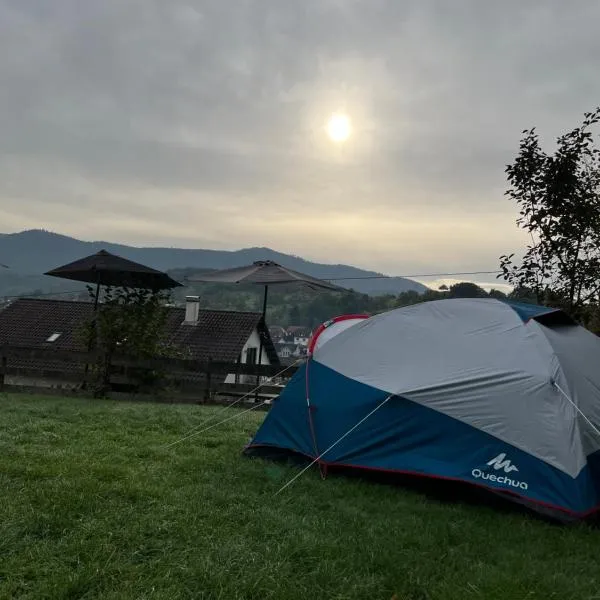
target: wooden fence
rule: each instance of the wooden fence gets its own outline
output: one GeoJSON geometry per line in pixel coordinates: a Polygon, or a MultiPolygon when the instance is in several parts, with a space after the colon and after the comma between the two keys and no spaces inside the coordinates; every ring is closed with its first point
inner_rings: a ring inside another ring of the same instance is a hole
{"type": "Polygon", "coordinates": [[[82,352],[8,346],[1,346],[0,351],[0,391],[25,390],[33,392],[100,395],[109,397],[170,402],[227,403],[242,399],[249,402],[268,402],[279,394],[289,379],[297,370],[298,366],[260,365],[164,358],[141,359],[120,355],[113,355],[109,358],[96,352],[82,352]],[[92,389],[90,372],[85,365],[96,365],[103,360],[106,364],[105,376],[100,394],[97,388],[92,389]],[[262,384],[256,390],[258,380],[262,384]]]}

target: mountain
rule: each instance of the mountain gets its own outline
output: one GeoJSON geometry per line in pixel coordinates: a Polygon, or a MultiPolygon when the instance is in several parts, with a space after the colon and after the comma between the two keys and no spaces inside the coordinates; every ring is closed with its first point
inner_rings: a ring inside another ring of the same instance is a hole
{"type": "MultiPolygon", "coordinates": [[[[202,249],[152,248],[135,247],[99,241],[89,242],[42,230],[31,230],[13,234],[0,234],[0,262],[10,266],[10,270],[0,269],[0,297],[13,294],[74,289],[73,282],[67,282],[40,275],[48,270],[103,249],[121,256],[161,270],[193,268],[204,269],[220,269],[244,265],[259,260],[272,260],[288,267],[319,278],[349,278],[378,276],[382,274],[346,265],[336,265],[313,263],[296,256],[284,254],[268,248],[255,247],[233,251],[222,251],[202,249]]],[[[427,290],[424,285],[406,278],[395,277],[391,278],[336,281],[340,285],[370,295],[395,294],[407,291],[423,292],[427,290]]]]}

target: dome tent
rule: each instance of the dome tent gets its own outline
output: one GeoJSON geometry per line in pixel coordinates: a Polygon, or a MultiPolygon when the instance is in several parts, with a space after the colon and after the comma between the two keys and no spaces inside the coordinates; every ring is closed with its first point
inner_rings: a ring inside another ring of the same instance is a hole
{"type": "Polygon", "coordinates": [[[509,497],[558,518],[584,518],[597,510],[600,499],[600,339],[573,322],[559,310],[487,299],[446,299],[397,309],[363,320],[325,342],[297,372],[276,401],[245,452],[249,455],[297,455],[318,460],[322,464],[417,475],[469,483],[509,497]]]}

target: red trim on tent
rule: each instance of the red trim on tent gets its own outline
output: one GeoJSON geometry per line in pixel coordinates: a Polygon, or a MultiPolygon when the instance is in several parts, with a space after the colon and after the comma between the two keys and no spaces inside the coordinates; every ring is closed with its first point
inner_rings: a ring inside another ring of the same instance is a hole
{"type": "Polygon", "coordinates": [[[318,338],[322,333],[326,329],[330,326],[336,323],[349,320],[356,319],[365,319],[369,318],[369,315],[363,314],[350,314],[346,315],[341,315],[333,318],[321,324],[313,334],[309,343],[308,350],[309,355],[312,354],[318,338]]]}
{"type": "Polygon", "coordinates": [[[460,482],[487,490],[496,493],[511,495],[530,503],[535,504],[580,517],[584,517],[589,516],[600,509],[600,505],[582,513],[552,504],[544,501],[532,499],[517,493],[511,490],[505,490],[498,488],[456,477],[427,474],[407,470],[376,468],[337,462],[335,463],[324,463],[328,465],[351,468],[360,470],[393,473],[427,478],[448,481],[460,482]]]}
{"type": "MultiPolygon", "coordinates": [[[[312,414],[315,407],[310,404],[309,383],[309,368],[311,360],[310,355],[306,363],[305,378],[305,389],[307,408],[309,426],[313,443],[313,449],[316,456],[319,456],[319,452],[314,424],[313,416],[312,414]]],[[[318,461],[318,463],[322,478],[324,478],[324,467],[321,466],[321,461],[318,461]]]]}
{"type": "MultiPolygon", "coordinates": [[[[456,477],[426,474],[408,470],[392,469],[373,467],[369,467],[347,463],[320,461],[320,463],[326,467],[342,467],[368,471],[407,475],[439,480],[458,482],[480,488],[491,492],[514,496],[529,503],[538,505],[575,516],[583,519],[589,517],[600,510],[600,504],[584,512],[578,512],[546,502],[529,498],[510,490],[504,490],[479,483],[456,477]]],[[[282,449],[280,447],[267,444],[251,444],[246,448],[259,448],[261,447],[282,449]]],[[[312,460],[316,458],[304,453],[293,450],[295,452],[312,460]]]]}
{"type": "MultiPolygon", "coordinates": [[[[366,319],[370,316],[363,314],[349,314],[335,317],[321,324],[313,334],[309,342],[308,350],[308,359],[306,363],[305,376],[305,393],[308,410],[308,416],[309,426],[313,443],[313,449],[318,457],[319,453],[317,442],[313,417],[312,413],[314,408],[310,403],[310,395],[309,374],[310,364],[315,346],[319,337],[327,328],[336,323],[349,320],[366,319]]],[[[326,472],[326,467],[325,463],[319,460],[318,463],[322,478],[325,478],[326,472]]]]}

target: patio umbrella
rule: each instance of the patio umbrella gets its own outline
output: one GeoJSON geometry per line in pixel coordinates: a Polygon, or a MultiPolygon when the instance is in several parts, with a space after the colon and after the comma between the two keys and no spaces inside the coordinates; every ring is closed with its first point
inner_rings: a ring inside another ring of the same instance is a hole
{"type": "MultiPolygon", "coordinates": [[[[45,275],[71,280],[95,284],[94,313],[96,313],[98,305],[100,286],[119,287],[125,287],[139,289],[149,289],[155,291],[171,289],[182,285],[165,273],[102,250],[92,255],[88,256],[54,269],[45,273],[45,275]]],[[[88,352],[92,347],[95,333],[92,334],[88,344],[88,352]]],[[[95,323],[93,321],[91,330],[95,332],[95,323]]],[[[88,370],[88,363],[85,367],[86,377],[88,370]]]]}
{"type": "Polygon", "coordinates": [[[249,283],[264,286],[263,309],[263,317],[266,317],[266,310],[269,286],[273,285],[298,284],[316,290],[320,289],[341,292],[348,292],[349,290],[300,272],[290,269],[267,259],[266,261],[257,261],[250,265],[217,271],[186,278],[187,281],[194,282],[227,283],[249,283]]]}
{"type": "Polygon", "coordinates": [[[102,249],[97,253],[80,259],[47,272],[44,274],[54,277],[96,284],[95,309],[97,306],[100,286],[121,287],[148,289],[156,291],[171,289],[182,285],[174,280],[165,273],[135,262],[110,253],[102,249]]]}
{"type": "MultiPolygon", "coordinates": [[[[323,290],[339,292],[349,292],[349,290],[300,272],[290,269],[270,260],[257,261],[250,265],[217,271],[186,278],[186,281],[193,282],[220,283],[248,283],[264,286],[262,317],[266,320],[266,314],[269,285],[284,285],[297,284],[315,290],[323,290]]],[[[260,365],[262,350],[262,338],[261,336],[258,359],[260,365]]]]}

